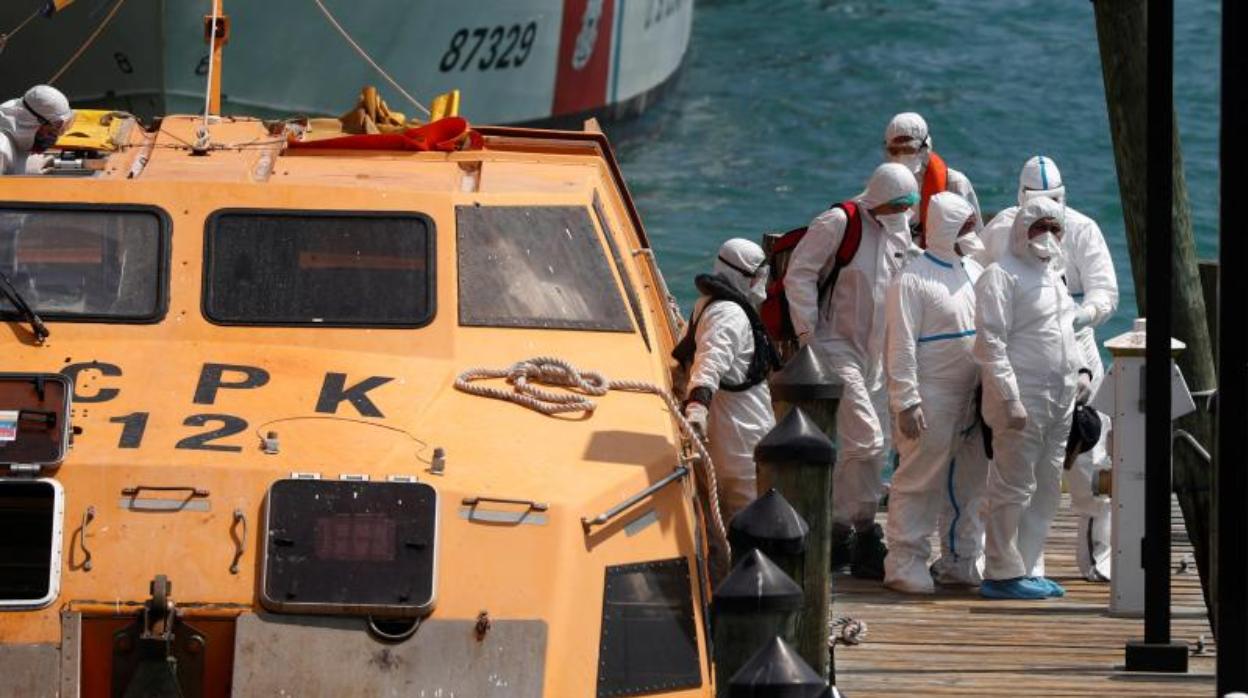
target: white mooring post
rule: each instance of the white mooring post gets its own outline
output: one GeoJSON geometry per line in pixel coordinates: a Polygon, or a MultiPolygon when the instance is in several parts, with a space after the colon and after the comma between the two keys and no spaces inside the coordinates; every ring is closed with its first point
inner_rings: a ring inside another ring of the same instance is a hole
{"type": "MultiPolygon", "coordinates": [[[[1144,570],[1142,566],[1142,542],[1145,531],[1145,398],[1144,390],[1145,344],[1145,319],[1136,319],[1131,331],[1106,341],[1105,346],[1113,357],[1112,366],[1091,404],[1112,418],[1112,575],[1109,611],[1113,616],[1142,617],[1144,613],[1144,570]]],[[[1186,347],[1181,341],[1171,339],[1171,367],[1172,383],[1171,420],[1176,419],[1195,411],[1196,407],[1181,373],[1172,359],[1186,347]]]]}

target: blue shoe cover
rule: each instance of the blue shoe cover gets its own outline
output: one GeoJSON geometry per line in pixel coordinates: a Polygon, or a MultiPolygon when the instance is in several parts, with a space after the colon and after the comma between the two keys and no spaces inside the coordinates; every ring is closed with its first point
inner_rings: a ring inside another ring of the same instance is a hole
{"type": "Polygon", "coordinates": [[[1034,577],[1029,579],[1031,579],[1048,588],[1049,590],[1049,596],[1055,598],[1063,597],[1065,594],[1065,589],[1053,579],[1045,577],[1034,577]]]}
{"type": "Polygon", "coordinates": [[[1007,580],[984,580],[980,587],[980,593],[984,598],[993,599],[1018,600],[1036,600],[1048,598],[1052,595],[1050,587],[1038,578],[1021,577],[1007,580]]]}

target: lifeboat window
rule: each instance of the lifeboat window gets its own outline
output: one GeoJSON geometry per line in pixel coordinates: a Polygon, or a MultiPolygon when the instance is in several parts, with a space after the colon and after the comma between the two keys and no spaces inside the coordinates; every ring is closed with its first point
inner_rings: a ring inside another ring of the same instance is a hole
{"type": "Polygon", "coordinates": [[[587,208],[574,206],[462,206],[457,208],[459,319],[460,325],[475,326],[550,328],[632,332],[633,326],[587,208]]]}
{"type": "MultiPolygon", "coordinates": [[[[0,206],[0,271],[5,274],[30,306],[46,319],[152,322],[163,316],[168,225],[166,217],[156,209],[133,207],[28,207],[0,206]]],[[[17,311],[7,299],[0,298],[0,315],[13,318],[17,311]]]]}
{"type": "Polygon", "coordinates": [[[417,327],[427,324],[434,314],[433,224],[422,214],[396,213],[231,210],[215,212],[208,221],[205,261],[204,312],[209,319],[222,324],[417,327]]]}
{"type": "Polygon", "coordinates": [[[37,608],[47,606],[56,598],[59,589],[62,549],[63,490],[56,481],[48,479],[27,480],[19,479],[0,479],[0,529],[6,532],[0,543],[0,608],[37,608]]]}

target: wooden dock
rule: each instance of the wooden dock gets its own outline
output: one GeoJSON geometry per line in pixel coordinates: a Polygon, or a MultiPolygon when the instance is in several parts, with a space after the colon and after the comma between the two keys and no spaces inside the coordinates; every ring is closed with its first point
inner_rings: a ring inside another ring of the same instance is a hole
{"type": "Polygon", "coordinates": [[[1177,505],[1173,506],[1172,636],[1195,649],[1200,639],[1205,649],[1191,656],[1188,675],[1126,673],[1124,669],[1124,646],[1128,638],[1143,637],[1143,619],[1112,618],[1107,613],[1109,585],[1084,582],[1075,565],[1076,520],[1065,496],[1046,548],[1046,568],[1068,591],[1064,598],[1035,602],[989,601],[970,591],[939,591],[935,596],[919,597],[890,592],[878,584],[837,574],[834,583],[833,616],[848,616],[868,623],[866,641],[856,646],[836,645],[837,686],[852,698],[905,695],[1012,696],[1206,696],[1214,694],[1215,650],[1190,546],[1177,505]]]}

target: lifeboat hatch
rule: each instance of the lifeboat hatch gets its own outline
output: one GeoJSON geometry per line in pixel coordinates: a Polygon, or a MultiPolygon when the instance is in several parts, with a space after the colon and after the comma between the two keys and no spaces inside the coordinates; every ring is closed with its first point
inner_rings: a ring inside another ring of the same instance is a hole
{"type": "Polygon", "coordinates": [[[432,609],[435,598],[438,496],[433,487],[417,482],[288,479],[274,482],[267,497],[261,589],[264,606],[277,612],[406,617],[422,616],[432,609]]]}
{"type": "Polygon", "coordinates": [[[71,388],[68,378],[59,374],[27,373],[0,373],[0,463],[9,466],[10,471],[37,471],[46,466],[54,467],[64,459],[70,439],[71,388]]]}

